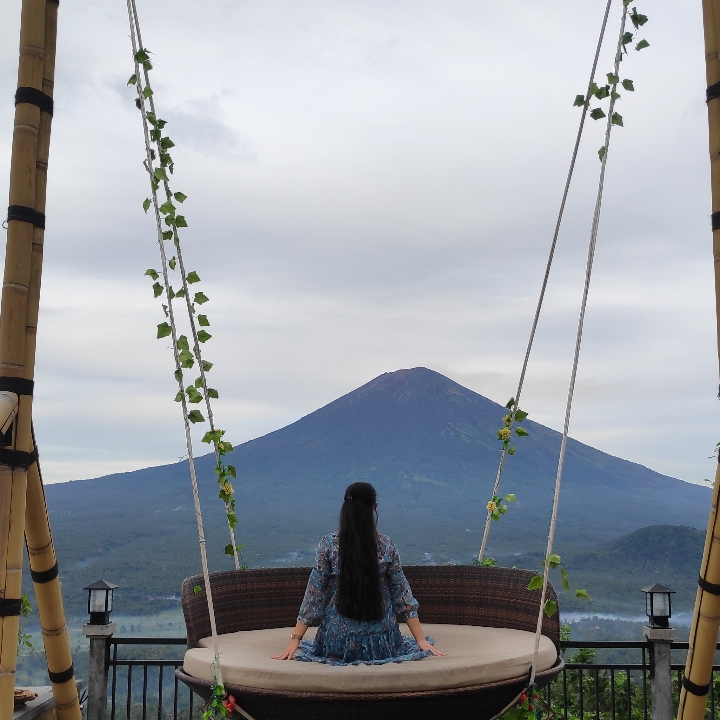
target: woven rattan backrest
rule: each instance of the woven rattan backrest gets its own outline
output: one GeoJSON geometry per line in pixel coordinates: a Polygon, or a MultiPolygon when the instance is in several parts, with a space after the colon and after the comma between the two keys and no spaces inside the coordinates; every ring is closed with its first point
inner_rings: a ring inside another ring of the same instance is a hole
{"type": "MultiPolygon", "coordinates": [[[[462,624],[519,629],[534,632],[537,619],[539,592],[526,590],[532,571],[472,566],[406,566],[404,570],[419,603],[421,620],[430,623],[462,624]]],[[[211,574],[217,631],[222,634],[239,631],[294,626],[310,572],[310,568],[273,568],[265,569],[220,572],[211,574]]],[[[182,603],[187,629],[189,647],[195,646],[199,639],[210,636],[210,626],[202,575],[185,579],[182,588],[182,603]]],[[[559,641],[559,618],[556,612],[553,617],[545,619],[543,631],[557,645],[559,641]]],[[[548,587],[548,598],[556,599],[554,589],[548,587]]]]}

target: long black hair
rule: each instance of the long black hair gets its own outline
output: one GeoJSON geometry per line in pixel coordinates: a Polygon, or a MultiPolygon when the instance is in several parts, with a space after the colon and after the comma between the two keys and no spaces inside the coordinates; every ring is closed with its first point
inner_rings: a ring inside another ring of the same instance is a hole
{"type": "Polygon", "coordinates": [[[346,490],[340,513],[339,530],[339,579],[336,606],[342,616],[361,621],[377,621],[383,617],[383,606],[380,581],[376,527],[376,492],[371,484],[363,482],[357,482],[350,485],[346,490]]]}

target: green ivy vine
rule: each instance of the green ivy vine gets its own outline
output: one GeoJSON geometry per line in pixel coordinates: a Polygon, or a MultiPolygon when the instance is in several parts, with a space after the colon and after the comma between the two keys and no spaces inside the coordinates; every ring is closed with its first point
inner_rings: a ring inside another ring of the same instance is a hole
{"type": "Polygon", "coordinates": [[[226,455],[233,450],[232,444],[224,439],[225,431],[215,427],[211,401],[220,397],[218,391],[208,385],[207,375],[213,367],[212,363],[204,359],[201,347],[213,337],[206,329],[211,323],[203,307],[210,299],[197,285],[202,280],[196,271],[186,271],[180,243],[179,230],[189,226],[179,207],[188,199],[185,193],[171,190],[170,179],[174,172],[174,163],[170,150],[176,145],[165,132],[167,122],[156,115],[149,74],[153,67],[148,49],[140,48],[135,54],[136,72],[128,79],[128,85],[137,89],[136,107],[143,113],[150,128],[148,140],[154,146],[143,164],[149,176],[151,195],[143,201],[142,206],[146,214],[151,207],[167,229],[161,231],[162,242],[172,242],[175,252],[169,260],[161,243],[162,273],[152,268],[146,270],[145,276],[149,277],[154,298],[160,299],[165,320],[157,325],[157,339],[171,338],[176,364],[174,376],[179,388],[174,400],[182,404],[183,411],[190,423],[194,424],[207,422],[200,409],[188,410],[187,405],[204,404],[210,428],[203,436],[202,442],[213,445],[216,459],[215,475],[219,488],[218,497],[223,501],[232,542],[225,547],[225,553],[234,557],[238,568],[242,546],[235,544],[234,532],[237,522],[233,482],[237,475],[236,467],[225,462],[226,455]],[[189,336],[175,334],[173,301],[184,301],[190,328],[189,336]],[[197,367],[198,374],[194,380],[187,383],[184,372],[197,367]],[[179,276],[177,290],[168,280],[168,269],[179,276]]]}
{"type": "MultiPolygon", "coordinates": [[[[606,84],[599,86],[594,82],[589,86],[586,95],[578,94],[575,99],[574,106],[583,107],[590,104],[593,100],[600,101],[610,98],[612,106],[616,100],[620,99],[621,95],[618,91],[618,84],[626,91],[635,92],[634,80],[627,78],[621,80],[619,75],[614,72],[606,73],[607,80],[606,84]]],[[[624,12],[626,12],[634,28],[633,32],[627,31],[623,33],[620,43],[621,51],[618,61],[622,61],[623,56],[628,56],[628,46],[634,45],[635,51],[639,51],[651,46],[646,39],[640,39],[638,34],[640,29],[648,22],[648,17],[638,12],[636,6],[628,11],[629,6],[633,4],[634,0],[623,0],[624,12]]],[[[590,117],[595,120],[599,120],[608,116],[601,106],[591,108],[590,117]]],[[[611,125],[625,127],[622,115],[613,110],[611,116],[611,125]]],[[[604,144],[598,151],[599,160],[603,160],[607,151],[604,144]]]]}

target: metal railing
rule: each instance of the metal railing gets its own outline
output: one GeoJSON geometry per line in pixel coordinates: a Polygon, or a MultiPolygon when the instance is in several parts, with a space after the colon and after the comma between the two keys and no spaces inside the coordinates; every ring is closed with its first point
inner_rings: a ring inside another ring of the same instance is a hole
{"type": "Polygon", "coordinates": [[[175,669],[183,664],[184,649],[187,645],[187,638],[120,638],[112,637],[109,641],[108,668],[109,672],[108,695],[109,720],[198,720],[202,716],[200,708],[203,703],[186,686],[179,683],[174,674],[175,669]],[[145,657],[137,657],[140,647],[149,648],[145,657]],[[177,646],[182,646],[182,650],[176,650],[177,646]],[[123,648],[125,652],[119,652],[119,648],[123,648]],[[158,657],[146,657],[153,654],[158,657]]]}
{"type": "MultiPolygon", "coordinates": [[[[561,641],[560,647],[567,664],[561,675],[542,691],[541,696],[559,720],[651,720],[650,683],[651,658],[647,641],[561,641]]],[[[182,665],[186,638],[120,638],[114,637],[109,639],[109,671],[108,698],[109,720],[201,720],[203,701],[175,679],[174,670],[182,665]]],[[[710,720],[720,720],[720,664],[713,671],[706,718],[710,720]]],[[[684,663],[673,663],[673,692],[676,708],[684,663]]],[[[688,650],[688,642],[675,642],[670,645],[675,656],[688,650]]]]}

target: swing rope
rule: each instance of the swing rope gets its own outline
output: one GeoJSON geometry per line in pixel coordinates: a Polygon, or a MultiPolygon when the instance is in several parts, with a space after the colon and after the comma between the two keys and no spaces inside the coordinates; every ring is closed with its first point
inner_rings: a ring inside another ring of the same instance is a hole
{"type": "MultiPolygon", "coordinates": [[[[198,362],[207,414],[211,432],[215,433],[214,417],[207,388],[207,383],[205,367],[202,361],[201,347],[198,339],[196,323],[191,301],[181,247],[177,234],[177,227],[172,227],[173,237],[184,295],[189,323],[193,340],[193,350],[198,362]]],[[[141,33],[135,0],[128,0],[128,7],[131,12],[131,28],[136,34],[138,47],[143,48],[141,33]]],[[[233,552],[233,556],[236,570],[240,570],[240,565],[234,530],[228,519],[228,526],[233,552]]],[[[140,79],[138,61],[135,61],[137,81],[138,96],[143,106],[142,83],[140,79]]],[[[154,96],[150,95],[147,99],[149,103],[151,112],[157,117],[154,102],[154,96]]],[[[216,442],[214,448],[216,463],[220,463],[220,456],[216,442]]],[[[150,85],[147,71],[143,68],[143,76],[146,86],[150,85]]],[[[169,196],[169,185],[167,181],[163,181],[165,192],[169,196]]],[[[147,126],[147,119],[143,108],[143,122],[147,126]]],[[[158,144],[157,151],[159,157],[161,149],[158,144]]],[[[134,54],[138,51],[133,44],[134,54]]],[[[153,202],[157,195],[153,192],[153,202]]],[[[158,233],[163,232],[158,225],[158,233]]],[[[159,235],[162,248],[162,236],[159,235]]],[[[174,327],[172,321],[170,326],[174,327]]]]}
{"type": "MultiPolygon", "coordinates": [[[[529,685],[533,685],[535,677],[544,615],[545,603],[550,567],[549,557],[552,553],[555,534],[560,491],[565,460],[571,412],[582,340],[583,329],[596,246],[603,196],[605,175],[611,134],[613,123],[613,113],[616,97],[612,94],[609,106],[598,187],[589,243],[584,286],[577,329],[573,363],[567,398],[561,445],[554,490],[552,512],[544,564],[543,581],[529,685]]],[[[615,56],[614,75],[618,76],[623,50],[623,40],[627,15],[627,4],[623,3],[623,10],[621,19],[619,37],[615,56]]]]}
{"type": "MultiPolygon", "coordinates": [[[[217,630],[207,556],[204,526],[200,503],[187,400],[183,390],[182,371],[179,356],[176,322],[172,302],[168,302],[168,317],[171,330],[176,377],[178,381],[185,431],[185,435],[201,559],[202,570],[210,622],[213,654],[212,671],[216,686],[223,686],[217,638],[217,630]]],[[[153,152],[151,143],[149,125],[143,99],[143,85],[140,64],[136,58],[139,48],[142,44],[137,13],[134,0],[127,0],[127,4],[138,94],[140,101],[139,106],[142,116],[146,155],[146,168],[151,176],[153,172],[153,152]]],[[[167,297],[171,297],[168,270],[168,261],[164,246],[157,191],[151,187],[164,286],[167,297]]],[[[249,720],[254,720],[251,715],[236,704],[234,708],[249,720]]],[[[182,281],[186,299],[188,294],[186,278],[183,271],[182,281]]],[[[194,323],[192,327],[196,348],[199,352],[194,323]]],[[[154,105],[150,96],[151,110],[154,114],[154,105]]],[[[175,242],[176,248],[179,256],[179,243],[175,242]]],[[[202,362],[198,356],[198,361],[202,372],[202,362]]],[[[144,82],[147,86],[147,76],[144,82]]]]}
{"type": "MultiPolygon", "coordinates": [[[[564,214],[567,199],[574,172],[575,166],[591,96],[588,91],[581,117],[559,210],[543,279],[516,392],[515,397],[515,409],[519,408],[520,400],[530,356],[534,341],[551,269],[564,214]]],[[[608,0],[602,22],[588,84],[588,90],[594,83],[598,61],[604,38],[608,18],[613,0],[608,0]]],[[[488,509],[481,545],[478,555],[478,563],[482,562],[487,546],[492,519],[492,512],[488,509]]],[[[503,447],[495,479],[493,490],[493,497],[497,496],[506,458],[508,453],[508,447],[503,447]]],[[[511,412],[509,429],[512,433],[515,421],[514,412],[511,412]]]]}

